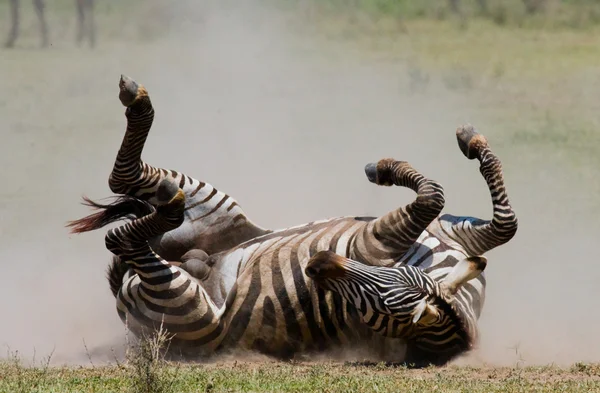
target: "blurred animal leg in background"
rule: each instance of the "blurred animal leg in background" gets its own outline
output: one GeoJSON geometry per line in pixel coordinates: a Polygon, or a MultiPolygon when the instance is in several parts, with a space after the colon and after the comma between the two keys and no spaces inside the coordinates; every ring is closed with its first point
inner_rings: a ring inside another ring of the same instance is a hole
{"type": "Polygon", "coordinates": [[[20,19],[19,10],[19,0],[9,0],[10,10],[11,27],[9,33],[8,37],[5,43],[5,48],[12,48],[18,36],[19,28],[19,17],[20,19]]]}
{"type": "MultiPolygon", "coordinates": [[[[20,0],[9,0],[11,26],[5,45],[6,48],[12,48],[17,40],[20,28],[20,0]]],[[[42,41],[41,43],[41,47],[47,47],[49,43],[48,32],[48,26],[44,15],[45,4],[43,0],[33,0],[33,4],[40,24],[40,32],[42,41]]]]}
{"type": "Polygon", "coordinates": [[[40,46],[44,48],[49,45],[48,26],[45,17],[45,4],[44,0],[33,0],[34,7],[40,24],[40,32],[42,41],[40,46]]]}
{"type": "Polygon", "coordinates": [[[91,48],[95,47],[96,39],[95,34],[94,9],[94,0],[76,0],[77,16],[78,20],[77,27],[76,43],[80,46],[86,34],[89,41],[89,44],[91,48]]]}

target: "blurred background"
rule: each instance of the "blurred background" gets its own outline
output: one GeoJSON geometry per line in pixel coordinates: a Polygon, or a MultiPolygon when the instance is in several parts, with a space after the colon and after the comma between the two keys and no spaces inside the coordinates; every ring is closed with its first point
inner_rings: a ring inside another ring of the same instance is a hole
{"type": "Polygon", "coordinates": [[[0,288],[0,344],[7,354],[16,351],[25,359],[54,352],[54,363],[88,363],[88,353],[97,363],[121,356],[125,334],[104,274],[111,255],[104,247],[104,231],[70,237],[64,222],[90,213],[80,203],[82,194],[98,200],[112,195],[106,183],[125,129],[124,109],[116,97],[121,72],[147,86],[157,111],[143,159],[154,165],[180,170],[231,194],[257,224],[274,229],[339,215],[379,215],[411,201],[415,195],[408,190],[376,187],[366,181],[363,165],[387,156],[405,160],[446,187],[446,213],[491,218],[491,201],[476,162],[466,160],[457,148],[455,127],[468,121],[480,129],[503,162],[507,188],[521,227],[511,242],[489,253],[487,298],[481,322],[482,348],[461,361],[495,365],[568,363],[600,360],[597,336],[600,268],[595,243],[598,233],[600,138],[599,124],[600,52],[600,3],[592,0],[166,0],[28,1],[0,0],[0,41],[6,44],[0,51],[0,249],[3,276],[0,288]]]}

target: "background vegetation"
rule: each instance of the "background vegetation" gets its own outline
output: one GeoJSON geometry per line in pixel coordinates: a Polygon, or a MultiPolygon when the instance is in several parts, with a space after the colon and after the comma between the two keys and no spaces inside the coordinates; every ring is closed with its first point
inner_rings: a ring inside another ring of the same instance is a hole
{"type": "Polygon", "coordinates": [[[425,0],[365,0],[283,1],[269,0],[280,5],[284,2],[297,15],[302,15],[298,28],[314,30],[332,40],[341,40],[360,47],[360,57],[366,53],[405,65],[406,75],[405,88],[415,94],[425,94],[440,87],[455,94],[458,102],[466,95],[476,104],[474,110],[493,125],[488,131],[492,137],[500,139],[500,143],[515,149],[546,151],[527,163],[538,167],[547,166],[550,155],[552,163],[569,167],[590,193],[596,195],[600,190],[600,179],[596,169],[600,164],[600,109],[597,93],[600,88],[600,2],[592,0],[425,0]]]}

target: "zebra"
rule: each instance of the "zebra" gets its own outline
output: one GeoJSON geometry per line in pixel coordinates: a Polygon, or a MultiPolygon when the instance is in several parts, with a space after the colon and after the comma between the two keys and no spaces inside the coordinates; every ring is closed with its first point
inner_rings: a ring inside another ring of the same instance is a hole
{"type": "MultiPolygon", "coordinates": [[[[95,48],[96,38],[93,8],[94,10],[94,0],[76,0],[75,3],[77,10],[77,28],[76,41],[79,46],[87,35],[90,47],[95,48]]],[[[7,48],[12,48],[17,40],[20,28],[20,0],[9,0],[10,9],[11,27],[6,41],[4,45],[7,48]]],[[[46,4],[44,0],[33,0],[33,5],[37,15],[40,25],[41,47],[46,48],[49,44],[49,30],[45,15],[46,4]]]]}
{"type": "Polygon", "coordinates": [[[173,335],[172,346],[188,357],[209,355],[231,349],[250,349],[281,358],[289,358],[299,354],[365,344],[375,350],[384,350],[392,339],[406,343],[405,360],[415,364],[443,364],[476,346],[478,337],[477,324],[484,302],[486,281],[481,268],[468,268],[475,260],[482,264],[484,253],[509,241],[517,231],[517,220],[506,193],[500,160],[493,154],[485,137],[469,125],[457,128],[458,144],[465,157],[480,161],[480,170],[489,187],[494,209],[492,220],[441,214],[445,202],[442,186],[415,170],[409,163],[388,158],[364,166],[367,179],[376,185],[409,187],[417,193],[415,201],[379,217],[337,217],[279,230],[265,229],[253,223],[233,198],[210,185],[173,170],[156,168],[142,161],[141,154],[154,118],[154,111],[147,89],[123,74],[119,82],[119,99],[126,108],[127,129],[109,178],[109,188],[120,196],[111,204],[103,205],[86,198],[84,203],[100,211],[68,224],[74,233],[88,232],[125,218],[132,221],[108,232],[105,246],[115,255],[107,273],[111,290],[116,299],[118,315],[134,333],[163,324],[173,335]],[[410,320],[416,327],[406,328],[393,321],[383,336],[368,318],[362,305],[365,285],[360,281],[351,287],[360,289],[351,302],[319,279],[315,271],[307,268],[324,257],[318,252],[329,252],[372,268],[422,272],[428,280],[415,281],[428,296],[426,302],[409,305],[421,317],[410,320]],[[435,334],[440,317],[453,333],[450,337],[435,334]],[[451,297],[443,288],[453,288],[451,297]]]}
{"type": "Polygon", "coordinates": [[[321,287],[339,294],[349,303],[354,305],[362,321],[374,331],[382,335],[392,337],[401,337],[411,342],[408,353],[404,356],[411,362],[419,364],[423,362],[423,353],[435,354],[432,364],[443,364],[453,358],[456,353],[472,347],[478,337],[475,319],[464,311],[469,309],[460,303],[468,299],[455,297],[463,285],[469,281],[478,277],[487,266],[487,258],[479,256],[465,258],[458,262],[446,276],[438,280],[416,266],[405,264],[399,264],[395,267],[370,266],[341,256],[331,251],[319,251],[308,261],[305,273],[321,287]]]}

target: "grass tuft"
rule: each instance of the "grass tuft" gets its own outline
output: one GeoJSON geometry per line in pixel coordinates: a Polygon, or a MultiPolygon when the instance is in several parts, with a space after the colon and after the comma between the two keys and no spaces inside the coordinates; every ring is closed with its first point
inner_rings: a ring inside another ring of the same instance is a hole
{"type": "Polygon", "coordinates": [[[130,375],[130,391],[134,393],[169,393],[174,391],[174,384],[176,380],[179,369],[179,365],[171,365],[165,358],[166,353],[173,335],[167,332],[161,324],[158,330],[149,333],[145,331],[135,344],[129,345],[126,355],[127,362],[126,367],[130,375]]]}

